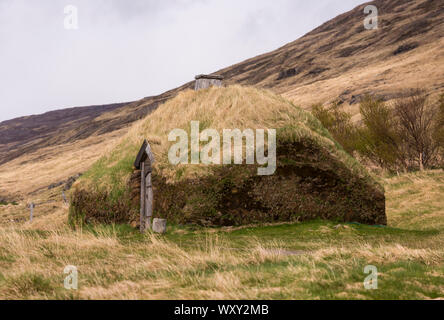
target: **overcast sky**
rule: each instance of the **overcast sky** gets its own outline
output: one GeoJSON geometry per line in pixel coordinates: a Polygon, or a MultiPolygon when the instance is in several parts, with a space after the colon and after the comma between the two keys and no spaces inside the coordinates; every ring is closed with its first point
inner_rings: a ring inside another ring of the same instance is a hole
{"type": "Polygon", "coordinates": [[[20,116],[41,113],[51,110],[74,106],[84,106],[136,100],[147,96],[159,94],[192,80],[196,74],[212,72],[277,48],[300,37],[322,23],[366,1],[359,0],[149,0],[0,0],[0,121],[20,116]],[[78,9],[78,30],[65,29],[65,20],[72,26],[72,10],[65,14],[64,10],[70,4],[78,9]]]}

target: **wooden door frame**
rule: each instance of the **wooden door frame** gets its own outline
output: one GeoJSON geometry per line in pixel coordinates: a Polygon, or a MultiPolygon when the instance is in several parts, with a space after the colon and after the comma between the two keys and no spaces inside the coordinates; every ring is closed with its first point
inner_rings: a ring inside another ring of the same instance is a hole
{"type": "Polygon", "coordinates": [[[141,180],[140,203],[140,232],[144,233],[148,230],[152,229],[151,225],[151,221],[153,213],[154,196],[153,192],[152,183],[152,165],[154,162],[154,156],[151,151],[149,143],[145,140],[138,154],[134,165],[136,168],[141,170],[141,180]]]}

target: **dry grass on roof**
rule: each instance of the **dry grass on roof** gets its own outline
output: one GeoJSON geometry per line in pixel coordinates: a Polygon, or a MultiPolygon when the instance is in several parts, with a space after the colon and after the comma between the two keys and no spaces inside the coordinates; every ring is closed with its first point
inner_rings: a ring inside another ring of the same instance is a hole
{"type": "Polygon", "coordinates": [[[327,130],[323,128],[319,121],[308,112],[303,110],[281,96],[275,94],[270,91],[236,85],[223,88],[213,88],[197,91],[189,90],[182,92],[176,97],[162,105],[154,112],[135,124],[122,139],[114,149],[110,149],[92,168],[80,182],[84,186],[109,188],[126,184],[131,174],[133,162],[140,146],[144,139],[148,140],[156,157],[155,170],[167,178],[172,178],[176,176],[178,170],[184,170],[183,176],[190,177],[196,177],[209,174],[208,166],[203,165],[182,167],[172,166],[168,160],[168,150],[173,143],[168,141],[168,135],[174,129],[183,129],[190,133],[190,121],[199,121],[201,131],[207,128],[217,129],[222,135],[222,129],[278,129],[278,141],[284,139],[298,140],[308,138],[315,141],[315,143],[327,149],[355,173],[361,176],[367,176],[366,171],[335,142],[327,130]],[[287,129],[279,132],[283,128],[287,129]]]}

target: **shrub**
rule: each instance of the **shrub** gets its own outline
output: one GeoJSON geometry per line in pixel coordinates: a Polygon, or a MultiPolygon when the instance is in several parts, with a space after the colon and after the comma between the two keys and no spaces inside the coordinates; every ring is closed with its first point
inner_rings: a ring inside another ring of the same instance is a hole
{"type": "Polygon", "coordinates": [[[424,90],[417,89],[412,91],[408,97],[399,100],[394,103],[394,111],[398,125],[399,135],[407,154],[407,158],[410,166],[418,168],[422,171],[426,168],[429,168],[437,162],[438,143],[434,137],[435,121],[439,112],[436,106],[429,104],[427,96],[424,90]]]}
{"type": "Polygon", "coordinates": [[[436,142],[438,150],[439,160],[438,159],[440,167],[444,167],[444,94],[441,94],[440,98],[437,105],[437,111],[436,109],[437,114],[436,121],[434,125],[434,132],[433,136],[436,142]]]}
{"type": "Polygon", "coordinates": [[[383,101],[367,96],[361,101],[360,110],[362,117],[363,125],[359,130],[359,145],[358,150],[363,156],[376,163],[381,167],[391,170],[407,169],[407,164],[405,160],[405,154],[397,128],[397,124],[392,111],[383,101]]]}
{"type": "Polygon", "coordinates": [[[337,142],[341,144],[345,151],[351,154],[357,149],[357,144],[358,138],[357,131],[356,127],[352,123],[350,114],[340,109],[340,105],[338,102],[334,102],[328,109],[322,105],[317,105],[313,106],[312,111],[313,115],[320,120],[324,127],[330,132],[337,142]]]}
{"type": "Polygon", "coordinates": [[[336,102],[327,108],[321,105],[314,106],[312,112],[322,123],[347,152],[352,153],[356,152],[366,160],[392,172],[414,170],[422,170],[443,165],[444,157],[444,94],[440,96],[437,104],[431,104],[424,90],[417,89],[412,91],[406,97],[398,100],[390,105],[379,99],[368,96],[364,97],[360,105],[360,110],[362,117],[362,126],[354,125],[351,120],[351,115],[344,111],[340,110],[340,105],[336,102]]]}

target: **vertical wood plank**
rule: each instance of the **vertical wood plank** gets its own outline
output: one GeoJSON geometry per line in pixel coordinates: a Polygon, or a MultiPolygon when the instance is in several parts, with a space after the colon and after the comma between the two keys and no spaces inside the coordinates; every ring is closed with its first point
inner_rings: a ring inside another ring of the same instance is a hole
{"type": "Polygon", "coordinates": [[[145,184],[145,164],[146,163],[142,162],[141,167],[141,188],[140,207],[140,232],[143,233],[145,232],[145,217],[144,219],[145,213],[145,195],[146,191],[145,184]]]}
{"type": "Polygon", "coordinates": [[[146,177],[146,204],[145,208],[146,226],[147,229],[151,230],[151,221],[153,213],[153,199],[152,178],[152,174],[150,171],[146,177]]]}

